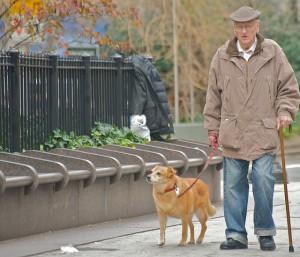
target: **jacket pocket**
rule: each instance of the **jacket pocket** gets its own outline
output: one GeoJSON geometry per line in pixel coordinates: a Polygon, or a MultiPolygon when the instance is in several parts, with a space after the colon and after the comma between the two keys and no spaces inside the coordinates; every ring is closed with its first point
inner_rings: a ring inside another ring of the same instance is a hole
{"type": "Polygon", "coordinates": [[[237,126],[237,120],[235,119],[223,119],[221,122],[220,126],[219,135],[219,139],[220,143],[223,147],[228,148],[238,149],[242,146],[240,145],[241,141],[241,133],[238,127],[237,126]]]}
{"type": "Polygon", "coordinates": [[[264,118],[266,119],[262,119],[263,126],[261,128],[259,135],[260,140],[261,148],[265,150],[271,150],[276,148],[278,144],[278,135],[276,127],[276,119],[274,118],[264,118]]]}

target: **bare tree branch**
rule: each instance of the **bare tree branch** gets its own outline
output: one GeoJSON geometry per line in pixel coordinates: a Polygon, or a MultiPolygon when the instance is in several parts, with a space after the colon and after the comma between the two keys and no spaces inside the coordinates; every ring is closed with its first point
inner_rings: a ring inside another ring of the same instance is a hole
{"type": "Polygon", "coordinates": [[[10,4],[0,15],[0,20],[4,17],[14,4],[18,2],[20,0],[13,0],[10,4]]]}

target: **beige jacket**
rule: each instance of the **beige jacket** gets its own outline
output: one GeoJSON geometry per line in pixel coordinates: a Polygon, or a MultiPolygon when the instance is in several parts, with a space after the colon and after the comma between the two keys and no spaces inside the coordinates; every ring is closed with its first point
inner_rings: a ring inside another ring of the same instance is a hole
{"type": "Polygon", "coordinates": [[[213,130],[219,132],[219,141],[223,148],[223,155],[227,157],[248,160],[253,160],[258,158],[266,153],[276,153],[279,141],[276,126],[276,116],[289,115],[294,119],[299,107],[300,97],[298,84],[293,70],[281,48],[277,43],[269,39],[264,39],[259,33],[257,36],[257,45],[254,53],[247,63],[242,57],[240,57],[236,47],[236,38],[226,43],[218,49],[212,61],[209,73],[208,89],[204,111],[204,127],[209,130],[213,130]]]}

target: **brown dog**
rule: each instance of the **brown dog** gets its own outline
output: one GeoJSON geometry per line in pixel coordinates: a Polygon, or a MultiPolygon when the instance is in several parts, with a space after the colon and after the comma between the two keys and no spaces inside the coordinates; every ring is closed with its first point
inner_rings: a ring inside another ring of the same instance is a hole
{"type": "Polygon", "coordinates": [[[181,178],[176,175],[176,171],[171,167],[159,166],[155,166],[146,178],[147,182],[153,185],[153,194],[154,200],[160,221],[160,241],[159,245],[162,246],[165,244],[165,233],[167,218],[169,216],[182,219],[182,237],[179,245],[182,246],[186,245],[188,224],[190,229],[190,243],[195,244],[194,231],[194,226],[192,220],[193,214],[196,214],[201,224],[201,231],[196,243],[202,243],[207,228],[206,223],[209,216],[213,216],[216,212],[215,207],[210,203],[209,194],[208,186],[203,181],[199,180],[187,191],[184,191],[194,182],[195,178],[181,178]]]}

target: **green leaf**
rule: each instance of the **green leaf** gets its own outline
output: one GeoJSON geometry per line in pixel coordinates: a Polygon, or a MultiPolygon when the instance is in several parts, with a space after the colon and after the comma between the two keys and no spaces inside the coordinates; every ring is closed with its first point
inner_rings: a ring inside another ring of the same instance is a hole
{"type": "Polygon", "coordinates": [[[58,143],[58,147],[60,148],[64,148],[65,146],[65,142],[61,141],[58,143]]]}

